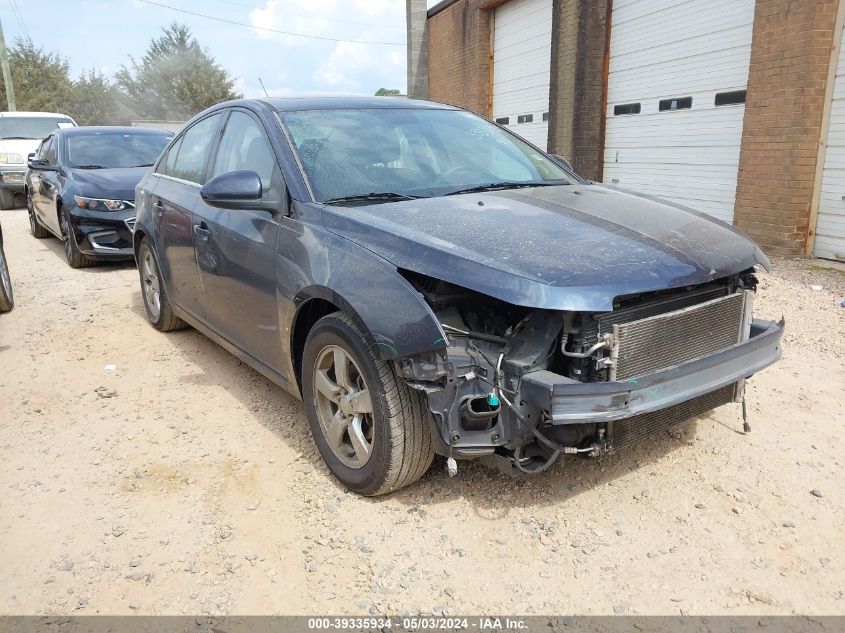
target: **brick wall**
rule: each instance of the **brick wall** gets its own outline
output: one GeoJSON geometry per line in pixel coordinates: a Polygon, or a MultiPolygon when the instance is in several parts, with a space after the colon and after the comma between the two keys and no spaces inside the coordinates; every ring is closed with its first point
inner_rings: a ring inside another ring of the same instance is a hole
{"type": "Polygon", "coordinates": [[[772,254],[793,255],[803,254],[807,236],[828,70],[837,5],[837,0],[756,0],[753,40],[739,169],[734,223],[750,234],[765,251],[772,254]]]}
{"type": "Polygon", "coordinates": [[[607,0],[554,0],[553,15],[550,100],[549,145],[552,152],[567,157],[578,173],[591,180],[602,180],[602,166],[604,126],[604,69],[607,34],[607,0]]]}
{"type": "Polygon", "coordinates": [[[483,0],[458,0],[430,17],[428,21],[429,55],[429,99],[466,108],[487,117],[490,98],[490,88],[490,11],[480,9],[483,0]]]}

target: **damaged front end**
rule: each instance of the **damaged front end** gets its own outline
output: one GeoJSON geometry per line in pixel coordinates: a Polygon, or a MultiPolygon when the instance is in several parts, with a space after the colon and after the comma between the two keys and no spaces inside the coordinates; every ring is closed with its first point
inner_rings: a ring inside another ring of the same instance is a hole
{"type": "Polygon", "coordinates": [[[423,296],[440,322],[448,342],[445,352],[434,351],[400,359],[399,368],[410,387],[425,392],[433,420],[433,435],[438,452],[451,458],[497,457],[505,469],[530,474],[544,472],[564,454],[598,457],[726,403],[744,399],[744,379],[780,359],[783,324],[753,319],[752,302],[757,283],[752,270],[698,285],[615,298],[611,312],[554,311],[516,306],[464,288],[405,270],[402,274],[423,296]]]}

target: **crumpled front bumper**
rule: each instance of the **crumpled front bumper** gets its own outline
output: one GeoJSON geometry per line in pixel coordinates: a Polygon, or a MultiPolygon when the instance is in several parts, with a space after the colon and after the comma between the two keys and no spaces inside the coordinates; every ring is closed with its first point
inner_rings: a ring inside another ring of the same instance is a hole
{"type": "Polygon", "coordinates": [[[623,381],[582,383],[545,370],[525,374],[521,386],[521,400],[549,412],[550,421],[554,424],[585,423],[605,423],[671,407],[737,382],[776,362],[782,355],[781,340],[784,329],[784,321],[777,322],[754,319],[751,324],[750,339],[719,352],[673,367],[637,378],[623,381]]]}

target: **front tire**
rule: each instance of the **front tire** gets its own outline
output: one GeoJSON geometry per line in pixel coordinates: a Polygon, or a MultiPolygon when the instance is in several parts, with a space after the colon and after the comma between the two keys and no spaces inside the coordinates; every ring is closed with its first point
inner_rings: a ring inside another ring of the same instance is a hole
{"type": "Polygon", "coordinates": [[[10,312],[14,306],[14,300],[10,276],[6,257],[3,248],[2,241],[0,241],[0,313],[10,312]]]}
{"type": "Polygon", "coordinates": [[[15,208],[15,196],[14,192],[5,188],[0,187],[0,210],[9,210],[15,208]]]}
{"type": "Polygon", "coordinates": [[[69,214],[66,208],[62,207],[59,210],[61,233],[66,259],[71,268],[75,269],[93,266],[97,263],[96,259],[88,256],[80,252],[78,247],[70,221],[69,214]]]}
{"type": "Polygon", "coordinates": [[[369,496],[385,494],[417,481],[430,467],[434,454],[428,420],[429,412],[420,393],[411,389],[397,373],[393,363],[376,359],[360,330],[347,315],[337,312],[320,319],[311,330],[305,345],[302,366],[303,395],[313,438],[322,457],[333,474],[352,491],[369,496]]]}
{"type": "Polygon", "coordinates": [[[138,255],[138,268],[141,286],[141,292],[148,321],[156,329],[163,332],[167,332],[186,328],[187,324],[174,314],[163,283],[157,259],[150,246],[148,241],[145,237],[139,246],[138,255]]]}

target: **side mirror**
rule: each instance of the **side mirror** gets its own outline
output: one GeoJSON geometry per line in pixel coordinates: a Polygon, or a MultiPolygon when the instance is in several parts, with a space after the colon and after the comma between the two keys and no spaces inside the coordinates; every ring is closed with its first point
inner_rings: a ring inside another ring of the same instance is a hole
{"type": "Polygon", "coordinates": [[[569,170],[575,172],[571,164],[565,157],[554,154],[550,154],[556,161],[569,170]]]}
{"type": "Polygon", "coordinates": [[[30,169],[42,170],[51,168],[50,167],[46,160],[40,159],[35,159],[36,153],[30,153],[27,157],[27,164],[30,169]]]}
{"type": "Polygon", "coordinates": [[[207,181],[201,189],[200,194],[203,200],[210,206],[228,209],[259,209],[263,207],[261,200],[263,191],[260,176],[253,170],[239,170],[221,174],[207,181]]]}

